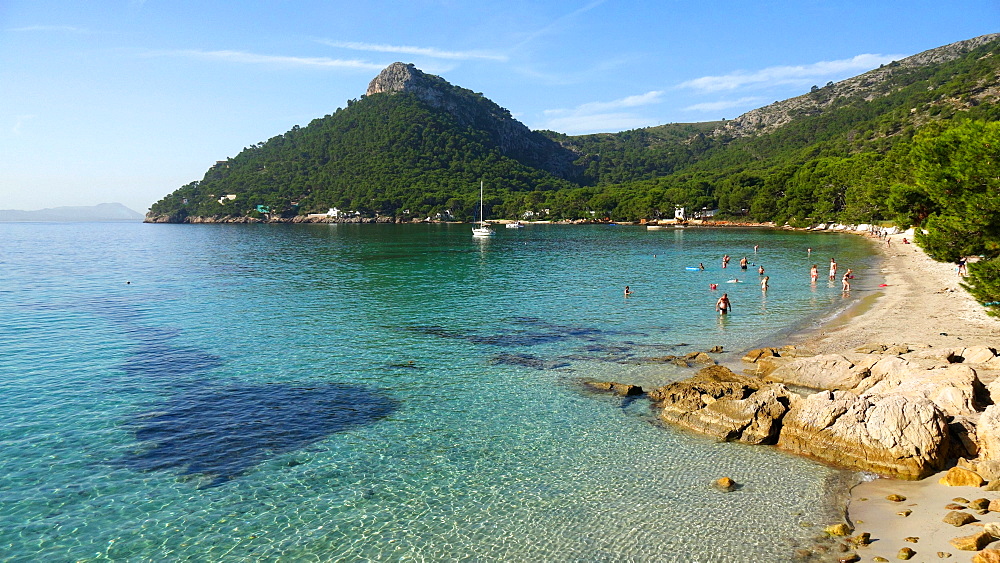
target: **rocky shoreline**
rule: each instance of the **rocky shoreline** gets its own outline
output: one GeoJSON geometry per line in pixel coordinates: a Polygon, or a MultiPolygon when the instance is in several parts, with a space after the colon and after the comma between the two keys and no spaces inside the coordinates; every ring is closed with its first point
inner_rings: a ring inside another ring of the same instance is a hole
{"type": "MultiPolygon", "coordinates": [[[[839,467],[866,472],[877,479],[853,488],[843,527],[827,530],[835,540],[796,555],[802,559],[887,561],[886,557],[915,558],[922,561],[951,559],[973,545],[979,561],[1000,561],[1000,550],[983,549],[1000,537],[1000,523],[958,548],[952,540],[961,534],[948,533],[955,525],[939,519],[946,514],[915,517],[917,505],[901,510],[894,501],[877,510],[864,491],[872,487],[892,488],[894,483],[925,495],[947,487],[928,477],[963,471],[972,476],[961,485],[1000,484],[1000,323],[991,317],[960,287],[960,279],[952,266],[934,262],[913,244],[904,244],[900,234],[883,241],[871,241],[880,254],[878,272],[858,272],[881,283],[875,298],[808,334],[795,335],[790,345],[749,351],[738,366],[708,366],[690,378],[647,392],[661,420],[724,440],[769,445],[839,467]],[[936,530],[931,543],[905,531],[921,528],[936,530]],[[859,504],[865,504],[864,519],[852,515],[859,504]],[[904,545],[891,543],[897,535],[904,545]]],[[[1000,493],[987,494],[986,504],[993,500],[1000,518],[1000,493]]],[[[964,512],[971,504],[955,504],[964,512]]]]}

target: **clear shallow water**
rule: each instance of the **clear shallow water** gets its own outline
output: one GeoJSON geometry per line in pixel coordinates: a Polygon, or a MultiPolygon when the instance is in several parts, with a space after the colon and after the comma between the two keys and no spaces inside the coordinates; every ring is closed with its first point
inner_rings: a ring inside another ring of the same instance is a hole
{"type": "Polygon", "coordinates": [[[694,372],[645,360],[721,345],[732,355],[846,304],[837,284],[808,284],[808,267],[815,261],[824,275],[830,256],[861,273],[854,295],[865,294],[868,245],[859,237],[752,230],[646,231],[640,228],[535,226],[476,242],[466,226],[0,224],[0,551],[7,560],[197,559],[260,560],[404,559],[737,561],[787,558],[792,546],[816,534],[802,522],[820,522],[827,514],[826,486],[841,473],[767,448],[726,444],[655,424],[645,400],[630,402],[583,392],[576,380],[589,377],[658,386],[694,372]],[[744,253],[771,275],[771,291],[762,296],[755,269],[742,274],[737,262],[744,253]],[[733,494],[715,493],[708,483],[726,474],[745,486],[733,494]],[[720,290],[730,292],[735,313],[721,320],[712,310],[720,290]],[[718,268],[722,253],[734,256],[728,270],[718,268]],[[702,261],[708,272],[684,271],[702,261]],[[636,292],[626,300],[621,293],[626,283],[636,292]],[[748,283],[726,284],[735,274],[748,283]]]}

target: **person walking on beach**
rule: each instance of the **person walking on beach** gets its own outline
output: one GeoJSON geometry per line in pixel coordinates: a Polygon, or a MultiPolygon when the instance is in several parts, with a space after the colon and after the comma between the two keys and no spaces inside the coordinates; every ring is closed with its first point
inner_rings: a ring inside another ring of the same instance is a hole
{"type": "Polygon", "coordinates": [[[720,315],[724,315],[731,311],[732,307],[727,293],[724,293],[719,299],[716,304],[716,308],[720,315]]]}
{"type": "Polygon", "coordinates": [[[853,278],[852,269],[849,268],[844,274],[842,278],[842,284],[844,292],[850,291],[850,279],[853,278]]]}
{"type": "Polygon", "coordinates": [[[829,274],[829,280],[831,281],[835,280],[835,278],[837,271],[837,264],[834,258],[831,258],[829,274]]]}
{"type": "Polygon", "coordinates": [[[967,259],[963,257],[958,260],[957,265],[957,270],[959,277],[963,277],[967,276],[967,259]]]}
{"type": "Polygon", "coordinates": [[[815,283],[818,279],[818,266],[817,264],[813,264],[810,271],[811,282],[815,283]]]}

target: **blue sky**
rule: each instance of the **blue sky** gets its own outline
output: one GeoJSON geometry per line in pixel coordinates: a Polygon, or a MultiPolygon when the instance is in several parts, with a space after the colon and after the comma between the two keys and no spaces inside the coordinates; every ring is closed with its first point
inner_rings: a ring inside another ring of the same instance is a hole
{"type": "Polygon", "coordinates": [[[813,85],[840,80],[917,52],[1000,30],[1000,4],[997,0],[876,2],[840,1],[563,1],[420,0],[203,2],[205,1],[0,1],[0,210],[120,202],[140,212],[181,185],[201,178],[209,166],[253,144],[332,112],[364,94],[369,81],[391,62],[402,61],[491,98],[533,129],[550,129],[570,134],[617,131],[661,124],[732,118],[751,109],[806,92],[813,85]]]}

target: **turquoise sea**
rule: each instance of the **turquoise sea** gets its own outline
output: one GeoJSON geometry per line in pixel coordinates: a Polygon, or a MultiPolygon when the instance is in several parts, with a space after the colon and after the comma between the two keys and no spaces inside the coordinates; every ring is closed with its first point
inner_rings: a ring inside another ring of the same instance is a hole
{"type": "Polygon", "coordinates": [[[658,386],[695,372],[649,359],[724,345],[723,362],[827,318],[878,285],[871,249],[862,237],[748,229],[688,229],[648,231],[640,227],[535,225],[475,241],[467,225],[191,225],[6,223],[0,231],[0,561],[256,561],[465,560],[556,561],[781,561],[817,535],[817,526],[837,517],[836,502],[828,495],[845,473],[768,448],[724,443],[658,424],[647,402],[588,393],[578,382],[582,377],[658,386]],[[850,297],[824,278],[830,257],[859,273],[850,297]],[[762,295],[755,266],[741,273],[737,261],[745,255],[770,275],[770,291],[762,295]],[[713,305],[721,291],[728,291],[735,311],[721,319],[713,305]],[[743,488],[723,494],[709,484],[729,475],[743,488]],[[810,264],[819,263],[821,283],[809,284],[810,264]],[[719,268],[724,253],[734,257],[728,269],[719,268]],[[707,271],[685,271],[703,261],[707,271]]]}

